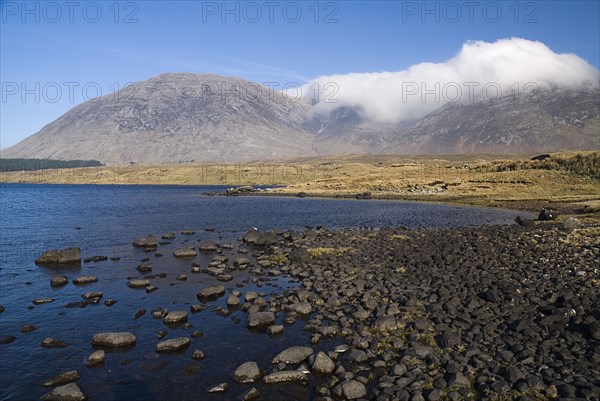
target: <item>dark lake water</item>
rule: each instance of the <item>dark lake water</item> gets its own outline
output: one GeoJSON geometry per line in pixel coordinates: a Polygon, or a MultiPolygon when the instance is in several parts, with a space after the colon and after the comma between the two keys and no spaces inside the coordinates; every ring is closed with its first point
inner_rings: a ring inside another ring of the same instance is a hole
{"type": "MultiPolygon", "coordinates": [[[[7,310],[0,314],[0,336],[14,335],[17,340],[0,346],[0,400],[39,400],[47,391],[41,384],[53,375],[69,370],[77,370],[82,374],[78,384],[90,400],[192,400],[235,399],[250,386],[234,384],[231,374],[237,365],[252,359],[266,372],[273,356],[288,346],[307,343],[310,336],[302,330],[303,321],[287,327],[283,336],[270,337],[263,333],[250,333],[245,326],[245,312],[237,311],[226,317],[217,314],[215,308],[225,305],[226,296],[210,303],[210,309],[190,316],[191,329],[169,328],[149,314],[153,308],[190,311],[190,305],[199,303],[195,295],[203,287],[217,282],[207,274],[190,274],[190,261],[156,257],[130,246],[134,236],[177,232],[177,239],[158,248],[166,256],[177,248],[207,240],[232,244],[231,257],[235,257],[240,239],[251,226],[266,230],[273,228],[302,230],[307,226],[338,228],[363,226],[450,227],[489,224],[511,224],[516,216],[515,212],[499,209],[473,208],[434,204],[387,201],[317,199],[285,197],[242,197],[204,196],[203,192],[222,191],[223,187],[159,186],[95,186],[0,184],[0,303],[7,310]],[[126,352],[109,352],[103,367],[85,368],[84,360],[93,350],[90,338],[99,331],[131,331],[138,337],[136,346],[126,352]],[[79,268],[58,271],[34,265],[34,258],[47,249],[81,246],[83,257],[103,255],[121,260],[84,264],[79,268]],[[159,341],[154,334],[160,329],[169,333],[165,339],[187,336],[194,330],[202,330],[204,337],[194,338],[187,352],[175,355],[155,354],[154,345],[159,341]],[[146,256],[153,267],[152,274],[166,273],[166,277],[151,280],[160,289],[150,294],[127,287],[127,277],[143,277],[135,268],[146,256]],[[65,274],[71,280],[76,276],[90,275],[98,277],[100,281],[83,287],[71,284],[54,290],[48,281],[54,274],[65,274]],[[111,307],[102,304],[68,308],[70,303],[81,301],[81,293],[101,290],[105,297],[119,301],[111,307]],[[225,396],[208,395],[206,388],[220,382],[229,382],[232,386],[225,396]],[[49,349],[39,346],[45,336],[67,341],[69,347],[49,349]],[[199,348],[207,355],[203,361],[193,361],[190,353],[199,348]],[[38,329],[30,333],[19,333],[22,324],[34,324],[38,329]],[[54,302],[35,306],[30,302],[36,298],[53,298],[54,302]],[[149,312],[136,320],[132,316],[139,307],[149,312]],[[176,281],[175,276],[182,273],[188,274],[188,281],[176,281]],[[178,234],[185,229],[196,230],[194,235],[186,236],[178,234]]],[[[266,298],[296,284],[283,277],[260,283],[251,282],[251,273],[240,273],[226,288],[232,290],[266,292],[266,298]]],[[[261,388],[265,399],[310,399],[313,395],[301,385],[261,388]]],[[[211,256],[201,254],[193,261],[203,267],[208,267],[211,256]]],[[[316,348],[329,349],[344,340],[322,341],[316,348]]]]}

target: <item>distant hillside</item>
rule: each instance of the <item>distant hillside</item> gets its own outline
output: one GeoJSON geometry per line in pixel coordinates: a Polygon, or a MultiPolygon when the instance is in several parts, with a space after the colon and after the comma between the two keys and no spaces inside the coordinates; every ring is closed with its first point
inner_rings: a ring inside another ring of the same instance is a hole
{"type": "Polygon", "coordinates": [[[104,166],[104,164],[96,160],[66,160],[38,159],[10,159],[0,158],[0,172],[23,171],[31,171],[51,169],[75,168],[84,167],[91,167],[104,166]]]}
{"type": "Polygon", "coordinates": [[[360,110],[341,107],[326,115],[314,115],[309,100],[292,98],[261,85],[236,78],[207,74],[164,74],[135,84],[117,93],[89,101],[77,106],[20,143],[1,152],[4,158],[97,159],[105,163],[131,163],[231,162],[345,154],[425,154],[528,153],[569,150],[600,150],[600,90],[548,90],[515,102],[512,96],[466,104],[448,104],[417,121],[394,124],[377,124],[362,119],[360,110]]]}

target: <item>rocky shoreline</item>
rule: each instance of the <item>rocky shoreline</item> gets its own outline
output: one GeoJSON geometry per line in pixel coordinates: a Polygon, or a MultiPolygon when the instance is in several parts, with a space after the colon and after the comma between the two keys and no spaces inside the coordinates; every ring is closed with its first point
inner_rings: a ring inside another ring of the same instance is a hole
{"type": "MultiPolygon", "coordinates": [[[[210,308],[226,318],[235,312],[244,312],[246,329],[268,336],[286,335],[288,325],[302,324],[306,341],[291,340],[288,349],[273,349],[271,364],[240,360],[240,365],[220,382],[205,389],[207,396],[273,400],[269,389],[278,386],[301,385],[300,399],[328,400],[349,399],[425,401],[448,400],[599,400],[600,388],[600,227],[580,227],[570,230],[554,222],[537,222],[530,225],[489,226],[451,229],[362,228],[331,230],[321,227],[300,232],[280,230],[265,232],[250,229],[237,247],[212,242],[191,246],[192,231],[183,231],[185,247],[173,252],[173,258],[189,261],[189,271],[176,275],[181,283],[194,273],[213,276],[215,284],[197,288],[197,300],[190,306],[190,314],[210,308]],[[250,276],[255,284],[274,278],[287,278],[299,284],[292,289],[270,294],[244,290],[240,275],[250,276]],[[213,255],[209,266],[200,266],[192,260],[199,253],[213,255]],[[227,308],[214,307],[214,301],[227,299],[227,308]]],[[[193,329],[186,311],[159,309],[151,311],[152,318],[164,320],[165,329],[157,333],[155,353],[176,353],[186,360],[203,360],[205,353],[190,346],[192,340],[203,334],[193,329]],[[181,327],[192,328],[192,333],[172,332],[181,327]],[[161,339],[172,333],[174,338],[161,339]]],[[[94,335],[85,366],[103,366],[105,349],[137,346],[135,334],[105,332],[94,335]]],[[[83,399],[85,392],[74,383],[80,376],[79,371],[70,371],[47,380],[54,388],[45,398],[49,400],[83,399]]],[[[171,232],[159,240],[152,236],[136,238],[133,245],[159,257],[166,240],[176,239],[171,232]]],[[[154,274],[127,281],[132,290],[143,288],[152,297],[154,274]]],[[[79,306],[101,302],[102,292],[86,292],[79,306]]],[[[42,347],[64,347],[69,345],[51,337],[43,341],[42,347]]],[[[136,269],[149,274],[151,267],[147,256],[136,269]]],[[[67,285],[66,277],[58,277],[51,285],[67,285]]],[[[139,308],[134,319],[147,313],[139,308]]],[[[14,338],[3,338],[2,344],[13,342],[14,338]]],[[[106,299],[106,307],[116,301],[106,299]]]]}

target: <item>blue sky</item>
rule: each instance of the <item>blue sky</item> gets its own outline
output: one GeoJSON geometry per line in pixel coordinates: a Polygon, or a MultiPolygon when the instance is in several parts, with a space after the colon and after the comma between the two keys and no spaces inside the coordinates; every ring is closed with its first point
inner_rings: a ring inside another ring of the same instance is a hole
{"type": "Polygon", "coordinates": [[[404,70],[420,62],[444,62],[458,53],[465,42],[472,40],[495,41],[503,38],[518,37],[542,42],[556,53],[574,53],[596,68],[600,67],[600,1],[496,1],[453,2],[279,1],[236,2],[176,1],[114,1],[38,2],[2,1],[1,46],[1,77],[2,85],[0,146],[5,149],[32,134],[87,98],[112,93],[124,85],[167,72],[213,73],[236,76],[257,82],[306,83],[317,76],[339,74],[404,70]]]}

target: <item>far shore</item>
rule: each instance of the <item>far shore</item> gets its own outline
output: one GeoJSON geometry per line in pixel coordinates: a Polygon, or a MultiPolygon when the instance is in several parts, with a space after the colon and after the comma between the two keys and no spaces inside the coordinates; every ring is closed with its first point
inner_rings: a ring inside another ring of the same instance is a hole
{"type": "Polygon", "coordinates": [[[0,172],[0,182],[11,183],[147,185],[191,185],[258,186],[274,187],[267,191],[251,193],[254,195],[376,199],[445,203],[476,206],[500,207],[518,210],[538,211],[542,208],[552,209],[565,214],[573,214],[585,210],[595,216],[593,220],[600,220],[597,215],[600,208],[600,152],[564,152],[552,154],[547,160],[531,160],[532,155],[501,156],[497,155],[450,156],[422,156],[356,155],[240,163],[217,163],[162,165],[132,165],[12,172],[0,172]]]}

